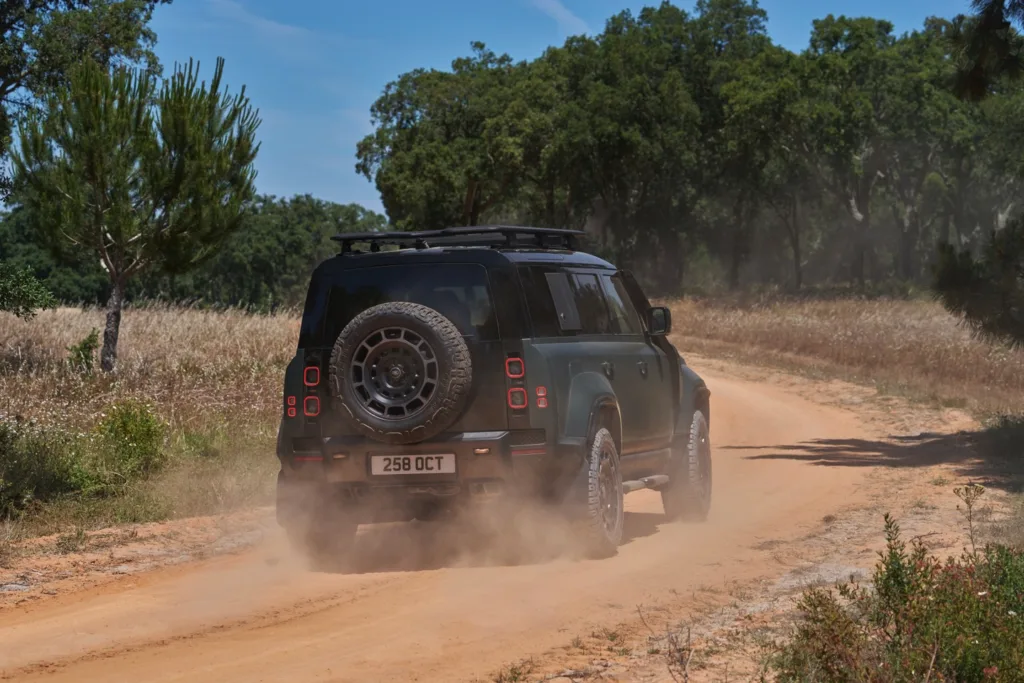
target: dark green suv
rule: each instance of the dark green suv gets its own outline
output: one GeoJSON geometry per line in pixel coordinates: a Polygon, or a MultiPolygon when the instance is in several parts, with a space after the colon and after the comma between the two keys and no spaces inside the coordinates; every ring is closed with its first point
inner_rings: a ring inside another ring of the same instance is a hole
{"type": "Polygon", "coordinates": [[[487,226],[419,232],[338,235],[340,253],[314,269],[305,304],[296,354],[286,371],[277,452],[281,465],[278,481],[277,519],[305,547],[334,555],[353,541],[358,524],[432,518],[484,497],[528,495],[577,516],[588,549],[595,555],[613,554],[623,535],[623,494],[645,488],[660,490],[667,517],[704,520],[711,501],[709,389],[666,338],[672,322],[668,308],[652,307],[631,274],[578,249],[581,232],[517,226],[487,226]]]}

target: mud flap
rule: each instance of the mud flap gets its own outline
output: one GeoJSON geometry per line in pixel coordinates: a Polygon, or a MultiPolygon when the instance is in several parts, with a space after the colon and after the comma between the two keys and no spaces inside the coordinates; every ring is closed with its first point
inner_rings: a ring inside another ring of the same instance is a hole
{"type": "MultiPolygon", "coordinates": [[[[565,492],[562,498],[561,505],[562,513],[571,519],[586,518],[589,488],[587,457],[579,457],[579,464],[564,490],[565,492]]],[[[562,449],[580,452],[584,446],[584,439],[579,439],[577,444],[575,439],[570,443],[564,441],[559,445],[562,449]]]]}

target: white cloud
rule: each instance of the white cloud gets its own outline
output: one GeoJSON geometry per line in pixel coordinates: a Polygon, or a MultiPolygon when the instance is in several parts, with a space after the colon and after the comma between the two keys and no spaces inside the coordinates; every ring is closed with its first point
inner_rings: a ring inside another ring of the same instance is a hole
{"type": "Polygon", "coordinates": [[[308,29],[298,26],[275,21],[258,15],[246,9],[244,5],[236,0],[208,0],[209,7],[221,18],[232,21],[255,30],[270,38],[283,39],[294,39],[309,36],[312,32],[308,29]]]}
{"type": "Polygon", "coordinates": [[[585,21],[571,12],[560,0],[532,0],[532,4],[538,9],[556,21],[560,30],[567,35],[576,35],[588,33],[590,29],[585,21]]]}

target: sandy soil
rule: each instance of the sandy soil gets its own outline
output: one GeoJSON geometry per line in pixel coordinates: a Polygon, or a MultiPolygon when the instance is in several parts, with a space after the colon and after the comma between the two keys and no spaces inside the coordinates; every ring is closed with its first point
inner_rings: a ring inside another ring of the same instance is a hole
{"type": "MultiPolygon", "coordinates": [[[[900,513],[910,533],[925,534],[934,547],[954,547],[961,541],[951,486],[968,472],[954,440],[929,449],[930,432],[948,434],[975,426],[963,413],[915,408],[854,385],[811,380],[699,358],[688,359],[712,387],[715,497],[710,521],[696,525],[664,523],[658,495],[644,490],[627,496],[627,540],[615,557],[598,561],[528,558],[508,565],[506,549],[460,545],[457,528],[394,524],[361,531],[358,566],[340,573],[312,572],[290,553],[265,510],[246,514],[238,531],[209,520],[147,526],[119,543],[94,543],[81,553],[33,555],[0,572],[0,596],[0,679],[92,682],[139,681],[430,681],[491,680],[502,667],[529,657],[533,678],[632,680],[671,680],[665,654],[681,647],[665,635],[684,621],[692,630],[691,681],[710,676],[722,663],[749,674],[757,659],[745,644],[722,641],[738,625],[781,620],[780,600],[810,581],[839,579],[871,566],[880,540],[882,511],[900,513]]],[[[539,547],[558,547],[556,526],[533,525],[526,531],[539,547]]]]}

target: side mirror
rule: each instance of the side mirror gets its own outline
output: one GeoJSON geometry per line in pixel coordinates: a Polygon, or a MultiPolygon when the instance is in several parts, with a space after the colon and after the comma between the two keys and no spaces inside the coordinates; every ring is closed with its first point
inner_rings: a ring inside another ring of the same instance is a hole
{"type": "Polygon", "coordinates": [[[651,307],[647,313],[647,325],[649,333],[653,336],[664,336],[670,334],[672,327],[672,322],[670,309],[666,307],[651,307]]]}

